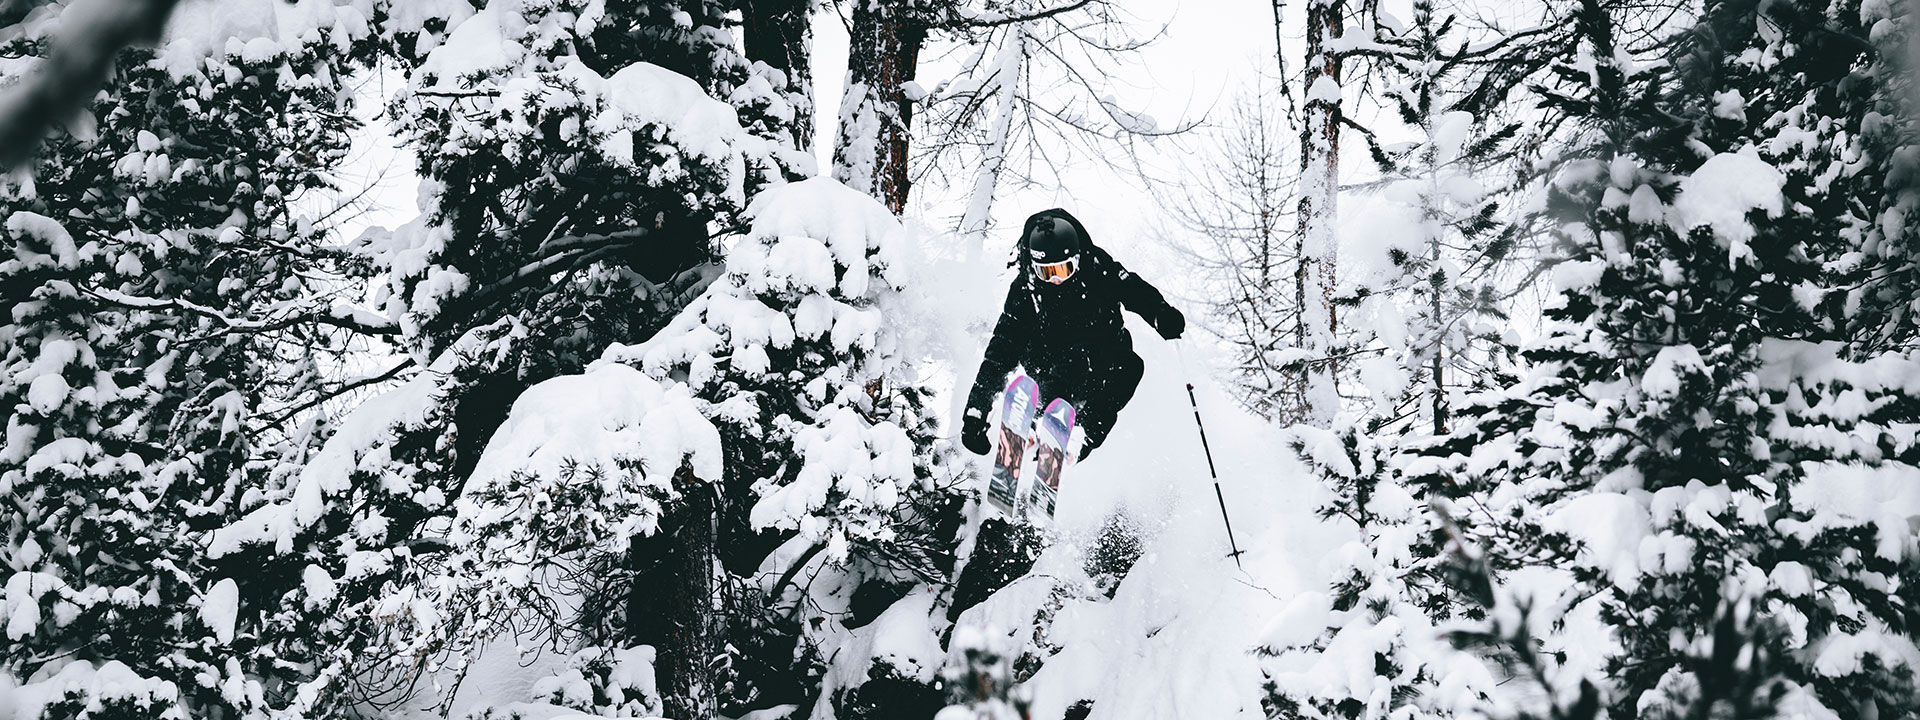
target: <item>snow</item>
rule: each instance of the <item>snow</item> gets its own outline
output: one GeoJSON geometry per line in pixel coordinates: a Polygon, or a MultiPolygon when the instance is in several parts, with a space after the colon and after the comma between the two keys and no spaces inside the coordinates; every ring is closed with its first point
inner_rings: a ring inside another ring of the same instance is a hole
{"type": "MultiPolygon", "coordinates": [[[[692,152],[713,158],[731,158],[741,147],[765,144],[743,130],[733,107],[710,97],[697,83],[683,75],[649,63],[642,62],[623,68],[606,80],[602,91],[611,107],[608,112],[592,121],[598,128],[610,131],[651,125],[662,129],[674,143],[692,152]]],[[[634,137],[627,133],[612,133],[609,148],[610,155],[632,162],[634,137]]]]}
{"type": "Polygon", "coordinates": [[[66,588],[66,584],[57,576],[36,572],[16,572],[8,577],[4,599],[4,604],[0,606],[6,617],[6,634],[9,640],[20,640],[34,634],[42,617],[40,598],[47,593],[66,588]]]}
{"type": "Polygon", "coordinates": [[[302,584],[306,594],[306,603],[311,607],[322,607],[331,602],[337,596],[337,585],[334,579],[322,568],[316,565],[308,565],[302,572],[302,584]]]}
{"type": "Polygon", "coordinates": [[[1597,285],[1601,279],[1607,266],[1607,261],[1600,259],[1580,261],[1564,261],[1553,265],[1551,273],[1552,287],[1558,291],[1581,290],[1597,285]]]}
{"type": "MultiPolygon", "coordinates": [[[[1033,718],[1056,719],[1079,699],[1094,701],[1089,719],[1151,717],[1261,718],[1259,658],[1251,651],[1303,620],[1283,615],[1295,594],[1324,589],[1322,564],[1351,532],[1322,522],[1310,512],[1325,492],[1288,452],[1280,431],[1241,411],[1201,367],[1184,365],[1175,348],[1130,314],[1127,320],[1147,368],[1136,395],[1100,451],[1071,468],[1061,488],[1055,526],[1061,539],[1041,555],[1032,572],[960,617],[955,633],[970,628],[1018,647],[1037,631],[1034,620],[1059,584],[1069,590],[1043,640],[1058,649],[1024,686],[1033,699],[1033,718]],[[1080,562],[1101,523],[1114,513],[1132,517],[1146,530],[1144,554],[1110,600],[1076,589],[1089,582],[1080,562]],[[1194,380],[1223,490],[1246,568],[1243,573],[1229,557],[1226,534],[1183,382],[1194,380]]],[[[960,317],[997,313],[999,296],[957,283],[943,305],[960,317]]],[[[935,264],[930,273],[976,278],[974,270],[935,264]]],[[[1186,360],[1205,360],[1190,346],[1186,360]]],[[[962,362],[960,372],[970,378],[971,363],[962,362]]]]}
{"type": "MultiPolygon", "coordinates": [[[[1450,111],[1441,114],[1435,123],[1428,142],[1433,146],[1437,155],[1437,162],[1445,164],[1459,158],[1466,143],[1470,138],[1477,120],[1471,113],[1460,111],[1450,111]]],[[[1322,80],[1328,79],[1323,76],[1322,80]]]]}
{"type": "Polygon", "coordinates": [[[1842,677],[1859,671],[1864,660],[1869,656],[1877,658],[1883,664],[1920,669],[1920,652],[1910,640],[1893,634],[1878,632],[1848,633],[1837,632],[1828,636],[1818,649],[1812,666],[1815,672],[1828,677],[1842,677]]]}
{"type": "Polygon", "coordinates": [[[205,625],[212,631],[216,640],[223,644],[229,644],[233,640],[239,600],[237,584],[232,578],[219,580],[202,598],[198,616],[205,625]]]}
{"type": "MultiPolygon", "coordinates": [[[[366,37],[370,29],[368,15],[358,3],[341,3],[330,0],[299,0],[293,3],[276,0],[183,0],[176,5],[169,20],[155,61],[177,80],[190,79],[207,71],[208,58],[229,58],[255,64],[268,63],[298,51],[307,39],[327,39],[335,49],[346,50],[353,41],[366,37]]],[[[144,141],[139,145],[142,152],[154,151],[144,141]]]]}
{"type": "Polygon", "coordinates": [[[1634,582],[1641,571],[1642,543],[1651,536],[1653,525],[1647,509],[1636,499],[1626,494],[1607,492],[1598,492],[1577,497],[1556,508],[1542,524],[1548,530],[1567,534],[1582,542],[1583,550],[1580,556],[1583,562],[1605,571],[1609,578],[1625,587],[1634,582]]]}
{"type": "Polygon", "coordinates": [[[1680,193],[1672,203],[1670,220],[1676,232],[1684,234],[1694,227],[1705,225],[1713,230],[1719,238],[1737,247],[1752,239],[1755,231],[1746,217],[1750,211],[1759,210],[1771,218],[1782,213],[1784,200],[1782,194],[1785,178],[1779,170],[1752,154],[1721,153],[1709,158],[1680,182],[1680,193]]]}
{"type": "Polygon", "coordinates": [[[721,451],[718,431],[706,420],[683,386],[662,384],[629,366],[603,363],[581,374],[557,377],[530,387],[516,400],[505,422],[496,430],[476,464],[469,491],[479,491],[519,473],[545,477],[560,476],[564,466],[582,462],[602,464],[610,470],[629,460],[638,462],[647,478],[642,482],[667,489],[674,473],[689,464],[695,477],[711,481],[721,477],[721,451]]]}
{"type": "Polygon", "coordinates": [[[83,712],[100,713],[110,700],[123,712],[145,712],[139,716],[165,720],[186,720],[187,716],[177,704],[179,693],[177,685],[160,679],[143,677],[120,661],[108,661],[97,666],[88,661],[78,660],[47,666],[60,668],[55,672],[45,668],[34,680],[10,689],[0,685],[0,701],[12,700],[0,703],[0,717],[28,719],[43,717],[48,706],[71,699],[78,701],[83,712]]]}
{"type": "Polygon", "coordinates": [[[455,26],[445,41],[427,55],[417,72],[438,81],[428,89],[437,91],[456,92],[463,88],[461,82],[509,67],[520,60],[521,45],[510,41],[505,24],[510,21],[505,16],[518,4],[507,2],[489,3],[477,13],[455,26]]]}
{"type": "Polygon", "coordinates": [[[1338,82],[1328,75],[1321,75],[1314,80],[1305,97],[1305,102],[1321,101],[1336,104],[1340,102],[1342,95],[1342,90],[1338,82]]]}
{"type": "Polygon", "coordinates": [[[57,374],[46,374],[35,378],[30,383],[27,394],[27,403],[36,411],[44,414],[53,412],[65,402],[71,389],[65,378],[57,374]]]}
{"type": "Polygon", "coordinates": [[[1715,93],[1713,97],[1714,105],[1713,112],[1714,116],[1719,118],[1740,121],[1745,121],[1746,99],[1736,90],[1731,90],[1715,93]]]}
{"type": "Polygon", "coordinates": [[[1666,346],[1660,350],[1641,378],[1641,387],[1651,398],[1668,399],[1675,397],[1682,389],[1684,376],[1704,373],[1707,369],[1696,348],[1691,345],[1666,346]]]}
{"type": "Polygon", "coordinates": [[[22,264],[22,269],[46,268],[51,267],[71,269],[77,267],[80,261],[79,251],[71,235],[58,221],[40,214],[24,211],[17,211],[10,215],[6,222],[7,232],[14,235],[32,237],[45,245],[50,254],[42,254],[35,248],[15,243],[17,256],[5,262],[22,264]]]}
{"type": "Polygon", "coordinates": [[[1789,597],[1802,597],[1811,593],[1813,588],[1810,570],[1803,564],[1792,561],[1784,561],[1775,565],[1768,573],[1770,585],[1789,597]]]}
{"type": "Polygon", "coordinates": [[[1824,530],[1849,527],[1861,523],[1876,529],[1877,542],[1870,550],[1883,560],[1894,561],[1910,560],[1920,549],[1907,544],[1913,523],[1920,519],[1920,470],[1896,464],[1874,467],[1853,463],[1823,463],[1809,468],[1809,483],[1817,492],[1796,492],[1792,497],[1793,508],[1811,514],[1805,521],[1783,519],[1773,524],[1781,533],[1809,539],[1824,530]]]}

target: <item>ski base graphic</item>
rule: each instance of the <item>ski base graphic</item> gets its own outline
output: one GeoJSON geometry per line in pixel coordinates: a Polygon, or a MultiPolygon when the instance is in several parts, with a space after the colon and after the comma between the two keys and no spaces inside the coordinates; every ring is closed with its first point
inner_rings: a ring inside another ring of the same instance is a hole
{"type": "Polygon", "coordinates": [[[1002,395],[999,430],[996,434],[994,461],[988,491],[988,500],[1006,515],[1013,516],[1019,491],[1027,473],[1023,472],[1024,460],[1031,442],[1033,422],[1038,403],[1038,388],[1036,382],[1023,374],[1015,377],[1002,395]]]}
{"type": "Polygon", "coordinates": [[[1050,521],[1054,514],[1061,480],[1070,461],[1067,450],[1075,423],[1076,411],[1072,404],[1064,399],[1054,399],[1038,419],[1038,441],[1036,445],[1034,481],[1025,505],[1030,517],[1050,521]]]}

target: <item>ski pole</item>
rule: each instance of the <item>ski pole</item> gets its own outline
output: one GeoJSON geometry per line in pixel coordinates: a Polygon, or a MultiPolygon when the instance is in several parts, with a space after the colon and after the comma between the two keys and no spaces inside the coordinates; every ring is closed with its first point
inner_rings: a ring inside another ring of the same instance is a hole
{"type": "Polygon", "coordinates": [[[1193,409],[1197,427],[1212,478],[1214,487],[1232,552],[1228,555],[1235,560],[1236,566],[1244,571],[1240,558],[1244,551],[1238,550],[1231,528],[1230,518],[1224,502],[1224,497],[1219,480],[1216,466],[1212,457],[1202,417],[1197,402],[1194,385],[1191,381],[1191,372],[1184,361],[1184,353],[1179,350],[1181,343],[1175,343],[1176,353],[1180,360],[1183,374],[1188,375],[1185,384],[1190,403],[1193,409]]]}

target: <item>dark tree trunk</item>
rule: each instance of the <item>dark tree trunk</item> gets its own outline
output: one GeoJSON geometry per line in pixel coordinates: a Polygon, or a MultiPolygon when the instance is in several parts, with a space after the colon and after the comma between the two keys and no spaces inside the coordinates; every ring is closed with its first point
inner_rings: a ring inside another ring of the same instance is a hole
{"type": "Polygon", "coordinates": [[[815,107],[811,69],[811,33],[810,18],[811,0],[742,0],[744,48],[746,57],[751,61],[762,62],[786,75],[786,85],[780,89],[795,100],[796,116],[791,126],[793,147],[802,151],[810,151],[813,141],[815,107]]]}
{"type": "Polygon", "coordinates": [[[913,108],[904,86],[913,79],[928,29],[923,13],[910,4],[883,0],[855,0],[852,16],[848,78],[836,144],[833,175],[846,184],[880,199],[896,214],[903,213],[910,185],[907,161],[913,108]]]}
{"type": "Polygon", "coordinates": [[[714,487],[694,479],[684,468],[674,483],[682,494],[662,521],[658,535],[633,539],[628,554],[634,582],[628,591],[626,630],[631,644],[652,645],[656,651],[656,679],[665,718],[713,718],[719,712],[712,660],[718,655],[720,623],[715,606],[714,487]]]}

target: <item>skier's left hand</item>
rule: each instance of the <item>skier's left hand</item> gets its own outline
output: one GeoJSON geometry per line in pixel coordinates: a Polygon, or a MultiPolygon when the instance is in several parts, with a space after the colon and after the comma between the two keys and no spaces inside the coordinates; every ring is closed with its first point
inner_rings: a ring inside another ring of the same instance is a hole
{"type": "Polygon", "coordinates": [[[1185,320],[1183,314],[1178,310],[1169,304],[1152,325],[1164,339],[1173,340],[1181,337],[1185,328],[1185,320]]]}
{"type": "Polygon", "coordinates": [[[971,409],[963,416],[962,427],[962,445],[975,454],[986,455],[991,449],[987,429],[987,422],[982,413],[976,409],[971,409]]]}

